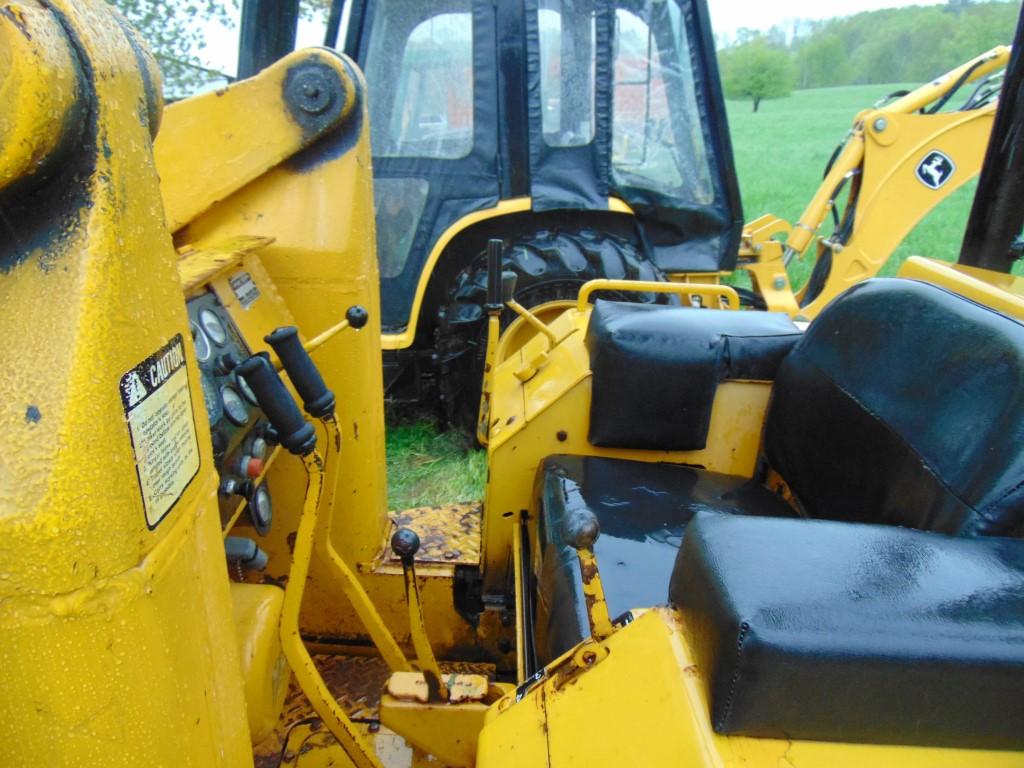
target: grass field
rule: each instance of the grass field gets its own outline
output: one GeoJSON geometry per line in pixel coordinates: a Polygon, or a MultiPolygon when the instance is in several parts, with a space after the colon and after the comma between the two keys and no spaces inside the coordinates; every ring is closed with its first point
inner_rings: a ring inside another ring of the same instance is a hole
{"type": "MultiPolygon", "coordinates": [[[[827,161],[850,126],[855,114],[901,86],[850,86],[846,87],[800,91],[785,99],[762,102],[759,113],[753,113],[748,102],[728,102],[730,126],[746,221],[769,212],[794,222],[819,184],[827,161]]],[[[450,501],[468,501],[482,497],[487,467],[484,452],[468,450],[465,441],[454,433],[441,433],[429,423],[390,427],[388,437],[389,498],[392,509],[450,501]]],[[[918,254],[953,260],[958,252],[975,185],[969,184],[945,201],[915,229],[895,253],[882,274],[892,274],[907,255],[918,254]]],[[[806,274],[810,265],[794,265],[794,280],[801,280],[796,270],[806,274]]]]}

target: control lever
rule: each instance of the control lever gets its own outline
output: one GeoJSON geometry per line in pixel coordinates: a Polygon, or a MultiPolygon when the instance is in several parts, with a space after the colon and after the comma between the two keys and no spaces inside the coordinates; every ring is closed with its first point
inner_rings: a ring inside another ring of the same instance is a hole
{"type": "MultiPolygon", "coordinates": [[[[333,439],[334,451],[327,450],[322,474],[334,478],[340,457],[341,433],[335,414],[335,395],[326,385],[307,348],[301,341],[296,328],[291,326],[277,329],[266,337],[265,341],[272,346],[286,372],[302,399],[307,414],[322,421],[333,439]]],[[[332,520],[330,512],[326,510],[319,518],[313,534],[314,546],[319,555],[332,566],[329,570],[334,575],[391,671],[409,671],[411,667],[358,578],[334,547],[331,534],[332,520]]],[[[364,326],[368,316],[363,308],[355,305],[345,314],[348,327],[358,328],[364,326]]],[[[284,394],[294,407],[294,402],[278,379],[284,394]]]]}
{"type": "Polygon", "coordinates": [[[600,534],[599,524],[596,516],[588,510],[580,509],[571,513],[563,524],[563,536],[576,551],[581,569],[583,588],[591,634],[595,639],[600,640],[610,635],[613,629],[593,547],[600,534]]]}
{"type": "Polygon", "coordinates": [[[305,456],[315,451],[317,439],[314,427],[305,420],[292,397],[269,361],[263,355],[253,355],[237,367],[239,374],[243,376],[276,432],[279,443],[295,455],[305,456]]]}
{"type": "Polygon", "coordinates": [[[359,330],[365,326],[370,318],[366,309],[360,305],[352,305],[346,312],[345,318],[338,323],[307,342],[303,347],[308,353],[312,352],[338,333],[348,328],[359,330]]]}
{"type": "Polygon", "coordinates": [[[485,308],[488,314],[487,336],[484,363],[484,376],[481,389],[481,397],[477,422],[477,438],[481,445],[487,445],[489,435],[490,399],[493,388],[493,378],[501,329],[500,319],[506,302],[511,302],[517,280],[516,272],[502,271],[503,251],[503,241],[494,237],[487,242],[487,291],[485,308]]]}
{"type": "Polygon", "coordinates": [[[335,406],[335,395],[326,385],[319,371],[299,338],[298,331],[294,326],[279,327],[265,337],[265,341],[273,348],[302,400],[305,411],[313,418],[323,419],[333,414],[335,406]]]}
{"type": "Polygon", "coordinates": [[[319,516],[325,476],[324,459],[316,448],[316,432],[312,425],[307,422],[266,355],[256,354],[240,364],[237,370],[245,378],[262,409],[279,435],[280,442],[287,450],[301,457],[308,479],[297,531],[294,535],[291,564],[282,607],[279,629],[282,650],[301,689],[327,727],[349,755],[355,756],[359,766],[380,766],[372,747],[335,699],[322,677],[303,642],[299,625],[299,617],[312,557],[319,516]]]}
{"type": "Polygon", "coordinates": [[[417,534],[409,528],[399,528],[391,538],[391,550],[400,558],[403,568],[406,594],[409,612],[410,629],[418,664],[427,684],[429,701],[448,701],[449,691],[442,677],[439,665],[431,647],[425,628],[414,564],[416,554],[420,546],[420,540],[417,534]]]}

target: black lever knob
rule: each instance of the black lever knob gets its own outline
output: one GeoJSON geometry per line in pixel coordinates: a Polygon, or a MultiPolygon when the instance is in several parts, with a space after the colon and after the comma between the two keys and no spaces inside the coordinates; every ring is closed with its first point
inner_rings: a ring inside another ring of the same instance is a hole
{"type": "Polygon", "coordinates": [[[363,328],[367,323],[369,318],[368,311],[360,305],[352,305],[346,312],[346,317],[350,327],[357,330],[363,328]]]}
{"type": "Polygon", "coordinates": [[[255,396],[259,404],[276,431],[281,445],[294,454],[305,455],[313,451],[316,446],[316,434],[312,425],[305,420],[292,397],[285,387],[277,373],[264,356],[254,355],[238,366],[237,371],[243,377],[255,396]]]}
{"type": "Polygon", "coordinates": [[[324,418],[333,412],[335,407],[335,395],[326,385],[319,371],[299,338],[297,329],[293,326],[278,328],[265,337],[265,341],[274,349],[281,361],[282,365],[303,401],[304,410],[314,418],[324,418]]]}
{"type": "Polygon", "coordinates": [[[392,550],[401,560],[404,565],[411,565],[420,547],[420,540],[417,534],[412,530],[408,528],[400,528],[393,535],[391,539],[391,546],[392,550]]]}

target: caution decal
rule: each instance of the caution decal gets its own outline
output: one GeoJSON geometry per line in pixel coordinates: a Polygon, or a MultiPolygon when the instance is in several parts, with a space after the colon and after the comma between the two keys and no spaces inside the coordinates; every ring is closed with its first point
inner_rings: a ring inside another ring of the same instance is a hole
{"type": "Polygon", "coordinates": [[[199,469],[199,449],[185,362],[185,347],[180,333],[167,344],[123,375],[120,381],[120,393],[135,457],[138,479],[148,528],[154,529],[174,506],[199,469]]]}

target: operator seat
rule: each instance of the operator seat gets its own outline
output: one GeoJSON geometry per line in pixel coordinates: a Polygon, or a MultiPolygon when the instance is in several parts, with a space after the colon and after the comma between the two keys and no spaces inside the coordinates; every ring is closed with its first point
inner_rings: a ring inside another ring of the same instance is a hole
{"type": "MultiPolygon", "coordinates": [[[[774,517],[801,517],[896,526],[963,536],[1021,536],[1024,532],[1024,456],[1019,449],[1024,433],[1024,324],[938,287],[910,280],[876,279],[855,286],[831,303],[778,365],[762,443],[767,461],[785,480],[797,501],[795,509],[750,479],[719,475],[695,468],[582,457],[548,457],[539,471],[542,561],[538,576],[536,644],[541,661],[552,660],[589,634],[578,563],[560,529],[572,507],[582,505],[597,517],[603,532],[596,549],[612,617],[633,608],[665,603],[665,589],[687,523],[699,511],[774,517]]],[[[624,385],[596,379],[615,375],[637,381],[636,369],[603,368],[594,368],[594,388],[624,385]]],[[[590,323],[598,329],[607,322],[605,302],[599,302],[590,323]]],[[[617,343],[611,333],[591,346],[591,360],[609,354],[595,345],[617,343]]],[[[687,312],[702,319],[726,313],[687,312]]],[[[688,333],[685,322],[676,324],[679,334],[688,333]]]]}

